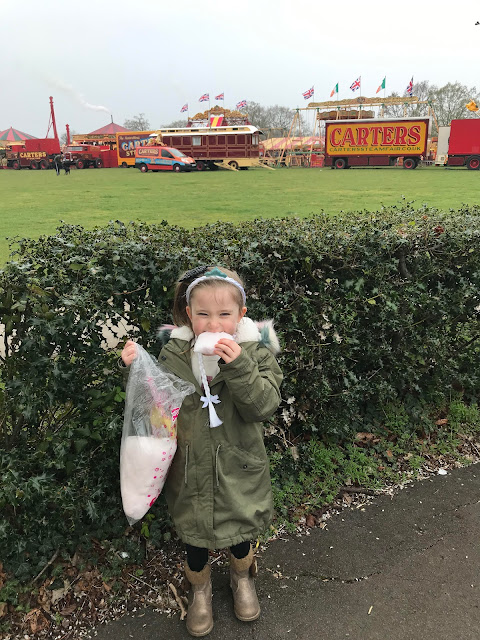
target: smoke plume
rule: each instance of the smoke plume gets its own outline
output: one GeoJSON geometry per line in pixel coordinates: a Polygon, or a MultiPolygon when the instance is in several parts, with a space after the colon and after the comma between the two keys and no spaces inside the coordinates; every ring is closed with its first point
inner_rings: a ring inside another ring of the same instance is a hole
{"type": "Polygon", "coordinates": [[[104,106],[100,105],[94,105],[86,101],[83,95],[71,86],[52,76],[48,76],[48,82],[51,86],[69,96],[76,102],[85,108],[96,111],[99,111],[111,114],[111,110],[104,106]]]}

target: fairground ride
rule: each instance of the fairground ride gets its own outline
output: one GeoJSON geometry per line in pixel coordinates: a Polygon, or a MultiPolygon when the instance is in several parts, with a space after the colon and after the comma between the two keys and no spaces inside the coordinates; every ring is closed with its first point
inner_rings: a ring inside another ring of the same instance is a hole
{"type": "Polygon", "coordinates": [[[370,98],[359,96],[351,99],[309,103],[306,107],[296,109],[289,131],[281,148],[275,158],[268,159],[275,166],[288,166],[298,162],[298,157],[292,163],[292,139],[304,136],[301,112],[315,112],[314,127],[312,138],[312,143],[309,149],[304,150],[303,166],[311,166],[311,158],[314,151],[314,140],[321,140],[324,136],[324,124],[327,120],[363,119],[376,117],[374,109],[378,108],[378,117],[383,119],[386,108],[393,106],[403,106],[403,116],[407,117],[409,108],[418,105],[426,105],[427,117],[432,117],[438,131],[438,124],[432,101],[422,100],[415,96],[401,97],[378,97],[370,98]]]}

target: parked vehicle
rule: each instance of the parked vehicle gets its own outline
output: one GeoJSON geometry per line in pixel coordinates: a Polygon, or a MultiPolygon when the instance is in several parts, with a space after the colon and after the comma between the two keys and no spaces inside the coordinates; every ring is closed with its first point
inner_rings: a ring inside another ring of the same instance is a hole
{"type": "Polygon", "coordinates": [[[103,147],[96,145],[79,144],[67,146],[64,152],[65,161],[69,162],[71,165],[75,165],[77,169],[83,169],[92,166],[96,168],[100,168],[104,166],[103,154],[111,151],[108,146],[103,147]]]}
{"type": "Polygon", "coordinates": [[[325,143],[325,165],[337,169],[342,169],[359,166],[389,166],[397,164],[401,158],[405,169],[415,169],[425,155],[430,124],[430,120],[426,118],[403,118],[401,119],[384,119],[334,120],[326,122],[325,143]]]}
{"type": "Polygon", "coordinates": [[[197,170],[214,169],[221,167],[234,170],[243,169],[253,166],[261,166],[259,160],[260,154],[259,137],[262,132],[252,125],[239,125],[237,126],[201,127],[193,128],[175,128],[161,129],[154,132],[143,131],[139,132],[117,133],[117,144],[118,164],[125,167],[136,165],[136,150],[149,144],[149,139],[152,133],[161,135],[164,144],[173,147],[195,160],[197,170]]]}
{"type": "Polygon", "coordinates": [[[444,142],[444,146],[448,145],[448,150],[441,163],[450,166],[465,166],[471,170],[476,170],[480,169],[480,118],[473,118],[471,119],[456,119],[451,121],[450,127],[440,127],[439,140],[440,146],[440,133],[444,142]]]}
{"type": "Polygon", "coordinates": [[[150,170],[155,171],[172,171],[176,172],[189,171],[196,168],[195,160],[175,148],[161,145],[150,145],[148,146],[141,146],[136,149],[135,154],[135,166],[145,173],[150,170]]]}
{"type": "Polygon", "coordinates": [[[50,96],[50,120],[47,132],[47,137],[52,126],[54,137],[25,139],[21,144],[13,144],[8,147],[5,152],[7,167],[18,170],[22,168],[28,168],[33,170],[54,168],[54,157],[60,153],[60,145],[57,131],[53,101],[53,97],[50,96]]]}
{"type": "Polygon", "coordinates": [[[53,167],[54,157],[61,152],[58,138],[45,138],[43,139],[35,138],[33,139],[27,139],[20,145],[16,144],[6,150],[7,167],[18,170],[24,168],[28,168],[33,170],[42,169],[48,169],[53,167]]]}

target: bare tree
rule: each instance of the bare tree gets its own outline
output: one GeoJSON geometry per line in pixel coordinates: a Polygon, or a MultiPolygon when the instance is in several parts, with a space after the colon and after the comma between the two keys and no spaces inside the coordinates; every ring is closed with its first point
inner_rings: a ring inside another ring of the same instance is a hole
{"type": "MultiPolygon", "coordinates": [[[[479,95],[475,87],[470,88],[457,82],[449,83],[442,87],[430,85],[428,81],[423,81],[413,84],[413,94],[427,104],[408,104],[390,105],[385,108],[385,114],[389,117],[402,117],[406,109],[408,117],[424,117],[428,115],[430,106],[434,111],[439,126],[448,126],[452,119],[460,119],[478,117],[473,113],[467,110],[464,106],[471,100],[479,101],[479,95]]],[[[434,121],[432,133],[436,135],[436,126],[434,121]]],[[[397,93],[392,93],[391,97],[399,97],[397,93]]]]}
{"type": "Polygon", "coordinates": [[[457,82],[453,83],[449,83],[442,87],[432,91],[432,99],[439,126],[448,126],[453,119],[460,119],[478,117],[474,114],[466,109],[466,104],[472,100],[478,103],[479,95],[475,87],[468,87],[457,82]]]}
{"type": "Polygon", "coordinates": [[[179,119],[172,122],[163,126],[162,128],[183,128],[187,127],[187,120],[183,119],[179,119]]]}
{"type": "Polygon", "coordinates": [[[267,119],[267,115],[265,107],[254,101],[249,101],[247,107],[248,119],[252,124],[260,129],[269,128],[270,125],[267,119]]]}
{"type": "Polygon", "coordinates": [[[126,119],[123,126],[128,129],[132,131],[143,131],[150,130],[150,124],[144,113],[141,113],[130,119],[126,119]]]}
{"type": "MultiPolygon", "coordinates": [[[[63,146],[67,144],[67,136],[66,132],[60,135],[60,145],[63,146]]],[[[71,129],[70,132],[70,139],[72,139],[73,135],[76,135],[77,133],[77,132],[71,129]]]]}
{"type": "Polygon", "coordinates": [[[270,127],[277,127],[285,129],[289,129],[292,123],[295,112],[295,110],[290,108],[277,105],[275,105],[267,108],[267,119],[270,127]]]}

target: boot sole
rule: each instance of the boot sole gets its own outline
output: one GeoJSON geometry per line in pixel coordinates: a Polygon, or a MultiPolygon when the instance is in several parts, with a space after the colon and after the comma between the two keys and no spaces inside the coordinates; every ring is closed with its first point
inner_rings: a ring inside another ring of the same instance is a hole
{"type": "Polygon", "coordinates": [[[242,617],[240,616],[235,612],[237,619],[243,622],[251,622],[257,620],[260,616],[261,610],[259,610],[257,614],[255,616],[246,618],[247,617],[242,617]]]}
{"type": "Polygon", "coordinates": [[[187,629],[188,632],[191,636],[196,637],[202,637],[208,635],[213,630],[214,624],[212,623],[211,627],[206,631],[200,633],[196,633],[189,630],[187,626],[187,629]]]}

